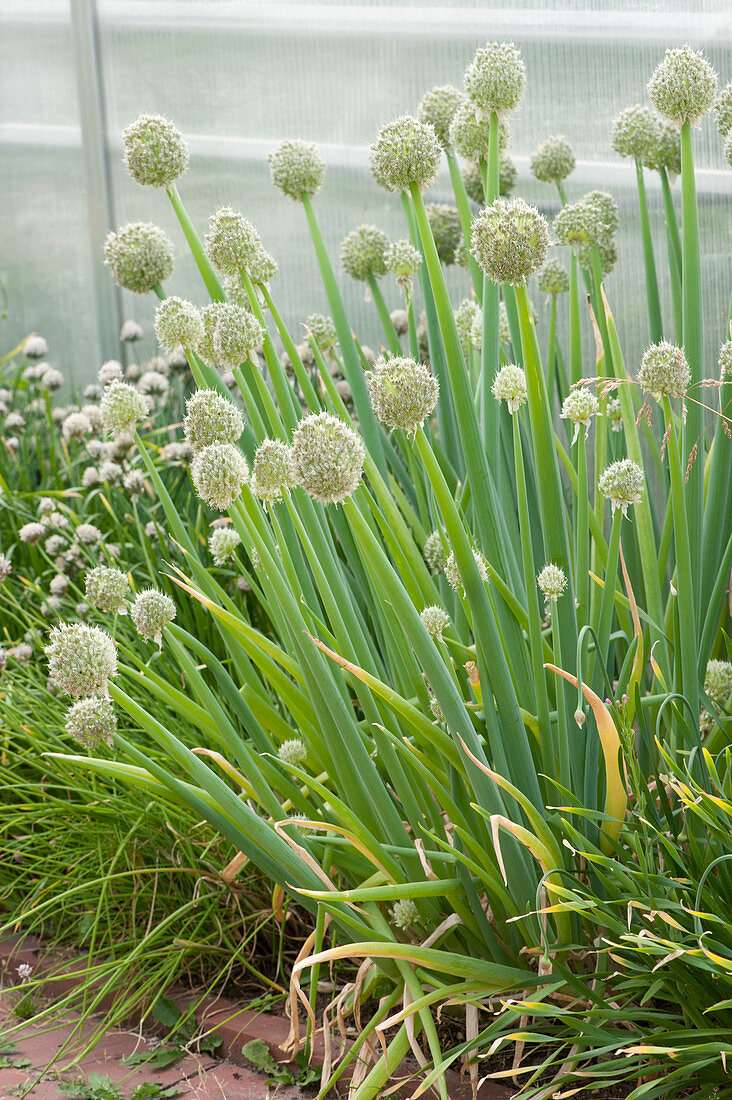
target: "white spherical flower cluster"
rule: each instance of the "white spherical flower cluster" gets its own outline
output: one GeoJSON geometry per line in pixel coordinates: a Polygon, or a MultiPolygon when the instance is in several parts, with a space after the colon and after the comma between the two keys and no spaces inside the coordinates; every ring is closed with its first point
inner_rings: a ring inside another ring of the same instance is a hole
{"type": "Polygon", "coordinates": [[[244,420],[238,408],[224,396],[212,389],[197,390],[186,402],[186,415],[183,424],[186,439],[194,453],[213,444],[236,444],[244,431],[244,420]]]}
{"type": "Polygon", "coordinates": [[[296,738],[292,738],[285,741],[279,746],[278,753],[278,758],[284,765],[302,766],[305,762],[307,758],[307,747],[302,740],[296,738]]]}
{"type": "Polygon", "coordinates": [[[585,268],[591,266],[591,250],[593,245],[598,248],[603,273],[607,274],[612,268],[617,258],[614,236],[618,225],[618,209],[615,201],[609,193],[596,190],[588,193],[575,203],[568,204],[562,209],[554,220],[553,227],[559,243],[575,248],[580,262],[585,268]]]}
{"type": "Polygon", "coordinates": [[[400,239],[391,244],[386,252],[385,261],[387,269],[393,274],[400,289],[408,294],[411,288],[414,276],[422,262],[422,254],[406,239],[400,239]]]}
{"type": "Polygon", "coordinates": [[[219,567],[223,566],[229,558],[233,556],[236,550],[241,543],[241,539],[237,531],[231,526],[215,528],[209,537],[208,546],[215,565],[219,567]]]}
{"type": "Polygon", "coordinates": [[[526,379],[524,369],[514,364],[507,364],[500,368],[495,377],[492,387],[492,393],[496,400],[506,402],[510,413],[515,413],[528,399],[526,379]]]}
{"type": "Polygon", "coordinates": [[[87,573],[85,579],[85,594],[87,602],[98,610],[113,614],[120,613],[126,613],[127,606],[126,602],[129,592],[129,582],[127,574],[118,569],[102,566],[98,566],[87,573]]]}
{"type": "Polygon", "coordinates": [[[41,523],[31,522],[21,526],[19,533],[19,537],[21,541],[29,545],[34,546],[38,544],[46,535],[46,527],[41,523]]]}
{"type": "Polygon", "coordinates": [[[200,313],[196,306],[191,302],[176,296],[171,296],[162,301],[156,309],[154,326],[158,342],[167,351],[172,352],[179,346],[196,347],[203,336],[203,324],[200,313]]]}
{"type": "Polygon", "coordinates": [[[420,122],[430,124],[434,127],[437,137],[443,149],[451,151],[450,126],[456,110],[463,103],[465,96],[460,90],[450,85],[436,87],[424,94],[418,108],[417,117],[420,122]]]}
{"type": "Polygon", "coordinates": [[[144,333],[141,325],[132,319],[125,320],[121,327],[119,337],[122,342],[134,342],[142,339],[144,333]]]}
{"type": "Polygon", "coordinates": [[[375,144],[371,148],[372,169],[377,179],[391,191],[407,191],[414,185],[424,192],[435,180],[439,167],[442,149],[434,127],[430,124],[420,122],[412,116],[405,115],[381,128],[375,144]]]}
{"type": "Polygon", "coordinates": [[[556,602],[563,593],[567,585],[567,580],[563,569],[552,562],[546,564],[537,577],[537,584],[545,597],[547,603],[552,602],[556,602]]]}
{"type": "Polygon", "coordinates": [[[628,458],[611,463],[601,474],[598,483],[598,487],[603,496],[610,500],[613,512],[619,508],[625,516],[628,506],[637,503],[641,500],[645,481],[642,469],[634,462],[628,458]]]}
{"type": "Polygon", "coordinates": [[[89,523],[81,523],[76,529],[76,536],[79,541],[85,545],[93,545],[100,541],[102,537],[102,533],[96,525],[89,523]]]}
{"type": "Polygon", "coordinates": [[[18,411],[11,411],[5,416],[4,426],[5,430],[13,431],[24,428],[26,424],[25,418],[18,411]]]}
{"type": "Polygon", "coordinates": [[[638,159],[645,163],[649,157],[653,159],[659,138],[659,118],[648,108],[639,104],[625,109],[616,116],[612,126],[611,146],[620,156],[638,159]]]}
{"type": "Polygon", "coordinates": [[[546,294],[556,295],[565,293],[569,291],[569,275],[563,264],[557,260],[547,260],[539,271],[537,279],[539,290],[546,294]]]}
{"type": "Polygon", "coordinates": [[[214,443],[198,450],[191,465],[191,475],[195,489],[202,500],[220,511],[226,511],[241,494],[242,489],[248,478],[249,472],[246,460],[237,447],[229,443],[214,443]]]}
{"type": "MultiPolygon", "coordinates": [[[[489,120],[476,115],[476,106],[466,96],[457,107],[450,126],[450,141],[456,152],[470,162],[475,162],[488,159],[489,153],[490,127],[489,120]]],[[[507,148],[510,138],[510,126],[504,119],[500,119],[498,130],[498,141],[499,153],[507,148]]]]}
{"type": "Polygon", "coordinates": [[[349,233],[342,242],[340,252],[341,262],[346,273],[355,280],[366,281],[370,274],[377,278],[383,276],[387,270],[386,258],[391,244],[386,233],[372,225],[361,225],[349,233]]]}
{"type": "Polygon", "coordinates": [[[732,339],[721,345],[718,357],[718,364],[720,372],[720,378],[723,380],[728,379],[732,379],[732,339]]]}
{"type": "Polygon", "coordinates": [[[441,203],[435,203],[425,206],[427,217],[440,261],[447,266],[455,263],[455,255],[461,239],[461,228],[459,214],[457,208],[451,204],[441,203]]]}
{"type": "Polygon", "coordinates": [[[137,383],[136,387],[139,392],[146,396],[151,398],[156,397],[162,399],[168,394],[169,388],[169,382],[167,376],[159,371],[151,370],[147,370],[142,374],[137,383]]]}
{"type": "Polygon", "coordinates": [[[691,371],[682,348],[663,341],[659,343],[651,345],[643,355],[638,375],[638,382],[643,392],[658,398],[666,396],[683,398],[691,382],[691,371]]]}
{"type": "Polygon", "coordinates": [[[608,400],[605,411],[605,415],[610,423],[611,429],[616,432],[622,431],[622,408],[619,398],[612,398],[608,400]]]}
{"type": "Polygon", "coordinates": [[[295,476],[298,484],[317,500],[325,504],[342,502],[355,491],[360,481],[366,454],[364,446],[359,436],[341,420],[327,413],[311,414],[302,419],[293,435],[291,452],[295,476]]]}
{"type": "Polygon", "coordinates": [[[116,231],[108,234],[104,246],[104,261],[118,285],[133,292],[143,294],[152,291],[156,284],[161,283],[172,274],[174,265],[172,242],[163,230],[151,223],[138,222],[125,225],[116,231]]]}
{"type": "Polygon", "coordinates": [[[72,440],[80,440],[91,433],[93,429],[90,419],[82,412],[76,412],[68,415],[64,420],[62,424],[62,436],[65,442],[72,440]]]}
{"type": "Polygon", "coordinates": [[[215,302],[205,307],[201,312],[205,335],[199,340],[197,351],[208,365],[226,367],[232,370],[247,360],[256,347],[261,346],[264,339],[264,331],[260,323],[253,314],[243,307],[229,303],[215,302]]]}
{"type": "Polygon", "coordinates": [[[540,268],[546,257],[549,242],[548,227],[546,221],[536,208],[528,205],[521,198],[509,199],[499,198],[484,210],[473,223],[471,252],[483,270],[494,282],[522,286],[532,274],[540,268]]]}
{"type": "Polygon", "coordinates": [[[65,596],[68,589],[68,579],[62,572],[53,577],[49,585],[49,591],[54,596],[61,597],[65,596]]]}
{"type": "Polygon", "coordinates": [[[662,118],[657,117],[657,132],[655,145],[648,150],[644,159],[644,166],[659,171],[664,168],[672,178],[681,174],[681,157],[680,134],[676,126],[662,118]]]}
{"type": "Polygon", "coordinates": [[[433,605],[425,608],[420,614],[420,618],[427,632],[433,637],[441,641],[443,637],[443,631],[449,627],[450,623],[450,618],[446,611],[438,605],[433,605]]]}
{"type": "Polygon", "coordinates": [[[524,96],[526,85],[526,76],[525,67],[519,50],[511,43],[492,42],[477,50],[475,56],[465,72],[464,83],[466,91],[475,105],[487,113],[496,112],[499,116],[517,108],[524,96]]]}
{"type": "Polygon", "coordinates": [[[242,271],[247,271],[255,283],[266,283],[277,272],[277,264],[264,248],[258,231],[241,213],[227,206],[219,209],[210,217],[208,233],[205,238],[206,253],[213,266],[223,275],[234,281],[230,287],[231,296],[236,300],[236,291],[243,293],[239,281],[242,271]]]}
{"type": "Polygon", "coordinates": [[[130,608],[130,616],[139,634],[146,639],[152,639],[161,646],[163,629],[174,620],[176,613],[175,604],[170,597],[154,588],[149,588],[139,592],[130,608]]]}
{"type": "Polygon", "coordinates": [[[713,659],[708,661],[705,675],[704,690],[713,704],[720,710],[725,710],[732,695],[732,664],[728,661],[713,659]]]}
{"type": "Polygon", "coordinates": [[[717,87],[717,75],[701,51],[694,51],[688,44],[680,48],[667,49],[664,57],[655,70],[647,86],[649,98],[660,114],[680,127],[687,122],[694,126],[709,111],[714,103],[717,87]]]}
{"type": "MultiPolygon", "coordinates": [[[[451,552],[448,556],[443,567],[443,571],[446,578],[451,587],[456,591],[460,591],[464,589],[464,583],[458,567],[454,552],[451,552]]],[[[478,550],[473,549],[473,555],[481,579],[485,584],[488,580],[488,574],[485,560],[478,550]]]]}
{"type": "Polygon", "coordinates": [[[401,429],[409,433],[415,433],[426,417],[430,415],[436,406],[439,394],[439,383],[427,366],[407,357],[380,357],[372,370],[365,373],[371,405],[378,420],[390,429],[401,429]]]}
{"type": "Polygon", "coordinates": [[[423,556],[432,574],[437,574],[443,570],[448,554],[445,548],[444,537],[444,531],[433,530],[426,540],[423,549],[423,556]]]}
{"type": "Polygon", "coordinates": [[[552,135],[543,142],[536,150],[530,159],[530,170],[537,180],[542,182],[558,184],[568,177],[575,168],[575,157],[570,145],[563,135],[552,135]]]}
{"type": "Polygon", "coordinates": [[[419,917],[417,907],[412,899],[407,898],[396,900],[390,912],[393,925],[397,928],[403,931],[407,931],[418,921],[419,917]]]}
{"type": "Polygon", "coordinates": [[[564,401],[561,413],[561,418],[571,420],[574,424],[573,446],[579,437],[580,425],[585,427],[585,439],[587,438],[592,417],[599,414],[599,405],[596,395],[586,386],[578,386],[571,389],[564,401]]]}
{"type": "Polygon", "coordinates": [[[26,357],[40,359],[48,354],[49,348],[47,341],[41,336],[37,334],[32,334],[27,337],[22,346],[22,352],[26,357]]]}
{"type": "Polygon", "coordinates": [[[76,697],[106,693],[108,679],[117,673],[117,657],[115,645],[111,636],[98,628],[76,623],[63,624],[51,630],[45,652],[49,662],[49,674],[59,688],[67,694],[76,697]]]}
{"type": "Polygon", "coordinates": [[[726,137],[732,130],[732,80],[720,91],[715,100],[714,105],[714,109],[719,132],[722,137],[726,137]]]}
{"type": "MultiPolygon", "coordinates": [[[[42,385],[46,390],[53,391],[57,390],[64,384],[64,376],[62,372],[55,368],[50,368],[45,370],[42,376],[42,385]]],[[[54,410],[55,415],[58,410],[54,410]]]]}
{"type": "Polygon", "coordinates": [[[260,444],[254,455],[251,488],[255,496],[266,502],[275,502],[282,499],[282,489],[293,487],[296,483],[296,473],[294,467],[291,449],[281,440],[267,439],[260,444]]]}
{"type": "Polygon", "coordinates": [[[277,149],[269,155],[269,161],[271,180],[284,194],[297,201],[302,201],[304,195],[312,197],[320,190],[325,176],[325,164],[314,144],[297,139],[284,141],[277,149]]]}
{"type": "Polygon", "coordinates": [[[482,312],[476,301],[472,298],[465,298],[460,303],[454,313],[456,328],[463,352],[466,356],[470,348],[472,327],[478,318],[482,325],[482,312]]]}
{"type": "Polygon", "coordinates": [[[337,336],[335,325],[331,318],[320,314],[310,314],[305,318],[304,326],[309,336],[315,343],[320,352],[326,352],[336,344],[337,336]]]}
{"type": "Polygon", "coordinates": [[[111,702],[105,697],[97,695],[81,699],[71,707],[66,716],[65,728],[74,738],[88,749],[94,748],[101,743],[111,746],[117,726],[116,716],[111,702]]]}
{"type": "Polygon", "coordinates": [[[156,114],[143,114],[123,130],[124,162],[132,179],[141,185],[162,188],[170,187],[186,170],[189,157],[188,149],[181,133],[170,120],[156,114]]]}
{"type": "Polygon", "coordinates": [[[125,382],[115,381],[106,387],[100,406],[100,412],[103,425],[116,439],[133,431],[137,423],[147,418],[149,412],[147,404],[143,396],[132,386],[125,382]]]}

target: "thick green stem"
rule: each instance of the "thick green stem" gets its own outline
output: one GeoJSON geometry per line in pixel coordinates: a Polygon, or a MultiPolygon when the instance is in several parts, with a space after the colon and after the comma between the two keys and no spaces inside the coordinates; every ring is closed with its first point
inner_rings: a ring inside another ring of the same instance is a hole
{"type": "Polygon", "coordinates": [[[573,250],[570,257],[570,306],[569,313],[570,335],[570,383],[573,384],[581,380],[583,374],[581,338],[579,282],[578,273],[578,260],[573,250]]]}
{"type": "Polygon", "coordinates": [[[548,403],[552,417],[554,417],[556,378],[556,332],[557,310],[557,294],[551,294],[550,315],[547,360],[548,403]]]}
{"type": "Polygon", "coordinates": [[[472,283],[477,297],[482,300],[483,278],[483,272],[475,259],[470,253],[472,225],[472,215],[469,198],[466,191],[464,182],[457,159],[454,154],[448,151],[446,156],[465,245],[468,252],[468,263],[472,283]]]}
{"type": "Polygon", "coordinates": [[[636,157],[635,162],[645,272],[647,302],[651,343],[659,343],[663,338],[662,319],[655,261],[650,224],[643,168],[640,158],[636,157]]]}
{"type": "Polygon", "coordinates": [[[662,167],[660,173],[664,203],[668,258],[674,317],[675,339],[677,346],[682,346],[683,342],[682,262],[681,245],[677,220],[670,183],[666,169],[662,167]]]}
{"type": "Polygon", "coordinates": [[[579,425],[579,431],[577,439],[577,495],[575,539],[575,587],[577,606],[577,616],[578,628],[589,622],[589,566],[590,542],[589,511],[589,490],[588,486],[586,444],[583,425],[579,425]]]}
{"type": "Polygon", "coordinates": [[[192,254],[212,301],[225,301],[226,296],[218,277],[206,255],[202,242],[189,217],[178,192],[176,185],[172,183],[166,190],[182,228],[192,254]]]}
{"type": "Polygon", "coordinates": [[[368,272],[368,282],[381,322],[388,345],[393,355],[400,356],[403,352],[398,334],[390,315],[377,280],[372,271],[368,272]]]}

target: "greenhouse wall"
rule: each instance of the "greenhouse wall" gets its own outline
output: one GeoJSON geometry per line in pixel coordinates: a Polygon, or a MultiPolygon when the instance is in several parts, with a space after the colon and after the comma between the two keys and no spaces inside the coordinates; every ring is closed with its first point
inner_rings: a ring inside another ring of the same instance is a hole
{"type": "MultiPolygon", "coordinates": [[[[90,381],[103,358],[123,356],[117,337],[122,319],[137,318],[150,338],[154,301],[115,290],[101,260],[104,234],[127,220],[155,220],[177,242],[178,266],[170,284],[176,292],[202,302],[204,293],[165,195],[140,188],[128,178],[121,161],[121,129],[143,111],[168,115],[186,134],[193,158],[180,190],[200,230],[215,207],[228,202],[252,220],[281,266],[273,288],[294,331],[313,309],[327,310],[301,208],[283,197],[270,183],[266,155],[285,137],[301,137],[318,143],[329,169],[317,206],[327,243],[335,258],[341,238],[358,223],[373,222],[394,236],[404,234],[400,203],[372,181],[367,151],[380,125],[400,113],[413,112],[424,91],[440,83],[458,84],[475,48],[488,39],[512,39],[521,47],[528,73],[527,98],[512,124],[510,151],[519,171],[516,191],[552,215],[558,207],[551,191],[528,174],[529,155],[550,133],[564,133],[575,150],[578,166],[567,186],[570,199],[595,186],[610,189],[620,204],[619,265],[607,285],[628,351],[638,353],[647,340],[646,306],[637,293],[642,260],[633,168],[610,151],[611,119],[624,107],[644,99],[645,83],[666,47],[688,43],[704,50],[725,84],[732,76],[732,7],[729,0],[594,0],[514,0],[458,3],[262,2],[201,0],[1,0],[0,19],[2,42],[0,123],[3,241],[0,275],[8,301],[2,348],[7,351],[31,331],[43,332],[51,346],[51,358],[77,382],[90,381]]],[[[720,208],[732,185],[712,117],[695,137],[701,210],[703,279],[721,323],[708,337],[711,354],[724,324],[732,242],[720,208]]],[[[364,301],[363,286],[347,281],[346,304],[363,340],[375,346],[380,338],[373,307],[364,301]]],[[[656,247],[665,251],[662,199],[655,176],[647,181],[656,247]]],[[[450,279],[456,302],[468,289],[467,275],[455,268],[450,279]]],[[[451,198],[446,172],[429,194],[433,202],[451,198]]]]}

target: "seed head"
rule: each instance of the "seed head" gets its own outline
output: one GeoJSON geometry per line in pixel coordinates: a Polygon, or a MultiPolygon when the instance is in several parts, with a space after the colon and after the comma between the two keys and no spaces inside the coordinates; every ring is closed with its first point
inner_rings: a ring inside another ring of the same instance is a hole
{"type": "MultiPolygon", "coordinates": [[[[443,569],[445,577],[452,588],[456,591],[464,590],[464,583],[458,568],[454,552],[451,552],[445,562],[443,569]]],[[[474,549],[473,554],[480,577],[485,584],[488,580],[488,575],[485,561],[482,555],[478,551],[474,549]]]]}
{"type": "Polygon", "coordinates": [[[455,322],[463,353],[467,356],[471,340],[471,333],[473,325],[477,318],[482,322],[482,312],[474,299],[465,297],[454,312],[455,322]]]}
{"type": "Polygon", "coordinates": [[[546,564],[537,577],[537,584],[544,595],[547,602],[556,602],[563,593],[567,584],[567,580],[564,572],[562,568],[550,562],[546,564]]]}
{"type": "Polygon", "coordinates": [[[402,931],[406,931],[418,921],[419,917],[417,907],[412,899],[407,898],[396,900],[391,910],[391,916],[393,925],[402,931]]]}
{"type": "Polygon", "coordinates": [[[47,341],[41,336],[37,334],[32,334],[25,339],[22,349],[24,355],[29,358],[34,358],[41,359],[48,354],[49,348],[47,341]]]}
{"type": "Polygon", "coordinates": [[[198,495],[207,503],[220,511],[226,511],[240,495],[249,474],[247,462],[237,447],[229,443],[213,443],[197,451],[191,466],[191,476],[198,495]]]}
{"type": "Polygon", "coordinates": [[[100,541],[102,537],[102,533],[98,527],[89,523],[83,523],[78,525],[75,533],[78,540],[85,545],[93,545],[100,541]]]}
{"type": "Polygon", "coordinates": [[[386,258],[390,245],[389,237],[382,231],[373,225],[362,225],[350,232],[343,240],[341,246],[341,261],[345,271],[355,280],[366,281],[370,273],[377,278],[383,276],[387,270],[386,258]]]}
{"type": "Polygon", "coordinates": [[[251,484],[252,492],[260,499],[267,502],[274,502],[282,499],[282,490],[296,485],[296,478],[290,446],[278,440],[267,439],[262,442],[255,452],[251,484]]]}
{"type": "MultiPolygon", "coordinates": [[[[457,153],[468,161],[475,162],[488,159],[489,151],[489,121],[477,114],[475,105],[465,96],[454,114],[450,129],[450,141],[457,153]]],[[[510,127],[504,119],[500,119],[498,133],[499,153],[507,148],[510,136],[510,127]]],[[[482,198],[475,201],[482,202],[482,198]]]]}
{"type": "Polygon", "coordinates": [[[495,112],[500,116],[518,107],[525,93],[526,83],[525,67],[519,50],[511,43],[503,43],[493,42],[478,50],[466,71],[464,79],[465,90],[474,104],[488,114],[495,112]]]}
{"type": "Polygon", "coordinates": [[[315,145],[301,140],[285,140],[277,149],[269,155],[269,161],[271,180],[284,194],[297,201],[302,201],[304,194],[312,198],[321,188],[325,174],[325,164],[315,145]]]}
{"type": "Polygon", "coordinates": [[[485,273],[495,282],[521,286],[543,263],[547,253],[549,240],[547,222],[537,209],[526,204],[523,199],[517,198],[508,200],[499,198],[481,212],[473,224],[471,252],[485,273]]]}
{"type": "Polygon", "coordinates": [[[414,184],[423,192],[434,182],[438,172],[442,149],[434,127],[430,124],[421,122],[409,115],[405,115],[380,129],[376,142],[371,148],[372,170],[379,181],[391,191],[407,191],[414,184]]]}
{"type": "Polygon", "coordinates": [[[143,338],[143,329],[137,322],[132,319],[128,319],[122,323],[119,336],[122,342],[134,342],[143,338]]]}
{"type": "Polygon", "coordinates": [[[100,404],[100,410],[103,426],[116,438],[133,431],[138,422],[148,417],[148,407],[143,396],[132,386],[125,382],[114,381],[106,388],[100,404]]]}
{"type": "Polygon", "coordinates": [[[502,367],[496,374],[492,388],[493,396],[499,401],[506,401],[510,414],[515,413],[527,400],[527,385],[524,370],[515,364],[509,364],[502,367]]]}
{"type": "Polygon", "coordinates": [[[415,433],[426,417],[431,414],[437,403],[440,385],[428,367],[407,357],[379,357],[372,371],[366,372],[366,379],[372,407],[377,418],[383,424],[392,429],[401,429],[409,433],[415,433]]]}
{"type": "Polygon", "coordinates": [[[179,345],[196,347],[203,335],[203,324],[199,311],[193,303],[176,296],[170,296],[160,303],[155,311],[155,333],[160,344],[166,351],[172,351],[179,345]]]}
{"type": "Polygon", "coordinates": [[[708,661],[705,675],[704,688],[706,693],[713,704],[720,710],[726,710],[732,691],[732,665],[728,661],[713,659],[708,661]]]}
{"type": "Polygon", "coordinates": [[[659,138],[659,118],[648,108],[641,105],[635,105],[620,112],[613,122],[611,142],[612,147],[620,156],[635,158],[645,163],[654,157],[659,138]]]}
{"type": "Polygon", "coordinates": [[[144,114],[123,130],[124,162],[132,179],[141,185],[162,188],[170,187],[186,170],[189,157],[188,149],[181,133],[172,122],[157,114],[144,114]]]}
{"type": "Polygon", "coordinates": [[[420,614],[420,618],[425,628],[431,636],[441,641],[443,637],[443,631],[448,628],[450,624],[450,620],[449,616],[444,609],[437,605],[433,605],[425,608],[420,614]]]}
{"type": "Polygon", "coordinates": [[[44,537],[46,533],[46,527],[40,523],[32,522],[22,526],[19,531],[19,537],[21,541],[35,547],[44,537]]]}
{"type": "Polygon", "coordinates": [[[599,405],[596,395],[586,386],[579,386],[570,390],[562,406],[561,417],[572,421],[575,427],[572,445],[576,442],[579,435],[580,425],[585,427],[585,440],[588,434],[592,416],[599,414],[599,405]]]}
{"type": "Polygon", "coordinates": [[[335,325],[331,318],[318,314],[310,314],[305,319],[304,326],[318,348],[322,352],[326,352],[336,344],[337,336],[335,325]]]}
{"type": "Polygon", "coordinates": [[[647,86],[649,98],[660,114],[680,128],[686,121],[695,126],[711,108],[714,102],[717,86],[717,74],[700,51],[694,51],[688,44],[680,48],[666,50],[664,58],[656,68],[647,86]]]}
{"type": "Polygon", "coordinates": [[[439,142],[443,149],[451,152],[450,132],[450,126],[456,110],[465,98],[464,94],[458,89],[450,85],[436,87],[426,93],[422,98],[418,107],[417,116],[419,121],[433,126],[439,142]]]}
{"type": "Polygon", "coordinates": [[[530,170],[538,181],[558,184],[568,177],[575,168],[575,157],[570,145],[563,135],[552,135],[543,142],[532,155],[530,163],[530,170]]]}
{"type": "Polygon", "coordinates": [[[627,459],[623,459],[610,464],[600,476],[598,483],[599,490],[606,498],[610,500],[613,512],[619,507],[626,516],[628,506],[637,503],[641,500],[644,484],[644,477],[642,469],[634,461],[627,459]]]}
{"type": "MultiPolygon", "coordinates": [[[[422,263],[422,254],[406,239],[400,239],[389,246],[385,258],[387,268],[394,276],[400,290],[405,291],[409,299],[414,275],[422,263]]],[[[402,331],[406,332],[408,327],[408,318],[407,327],[402,331]]]]}
{"type": "Polygon", "coordinates": [[[283,764],[288,765],[301,766],[306,761],[307,755],[307,748],[303,741],[297,738],[291,738],[282,743],[279,747],[278,752],[278,758],[283,764]]]}
{"type": "Polygon", "coordinates": [[[455,253],[461,238],[461,229],[458,211],[456,207],[449,204],[439,203],[431,203],[425,208],[437,251],[441,262],[447,265],[453,264],[455,259],[455,253]]]}
{"type": "Polygon", "coordinates": [[[317,500],[325,504],[341,502],[353,493],[359,484],[365,459],[365,448],[359,436],[342,421],[326,413],[310,415],[302,419],[294,433],[291,451],[297,483],[317,500]]]}
{"type": "Polygon", "coordinates": [[[538,273],[538,284],[539,290],[545,293],[555,295],[566,293],[569,289],[569,275],[563,264],[557,260],[547,260],[538,273]]]}
{"type": "Polygon", "coordinates": [[[434,530],[426,539],[423,549],[423,556],[432,574],[437,574],[443,570],[448,556],[444,543],[444,531],[434,530]]]}
{"type": "Polygon", "coordinates": [[[78,741],[88,749],[94,748],[103,742],[111,747],[118,723],[110,699],[97,695],[81,699],[70,708],[67,714],[65,726],[67,731],[78,741]]]}
{"type": "Polygon", "coordinates": [[[99,566],[89,571],[85,578],[85,593],[87,602],[98,610],[113,614],[120,613],[126,613],[127,607],[126,601],[129,593],[129,583],[127,574],[120,570],[103,566],[99,566]]]}
{"type": "Polygon", "coordinates": [[[231,526],[217,528],[212,531],[208,542],[209,550],[216,566],[223,566],[228,559],[233,556],[236,550],[241,543],[241,539],[237,531],[231,526]]]}
{"type": "Polygon", "coordinates": [[[162,631],[168,624],[174,620],[176,614],[175,605],[170,597],[154,588],[149,588],[139,592],[130,608],[130,615],[140,635],[147,639],[153,639],[160,647],[162,643],[162,631]]]}
{"type": "Polygon", "coordinates": [[[138,222],[126,224],[116,231],[108,234],[104,246],[104,259],[117,285],[136,293],[145,294],[171,275],[174,267],[172,242],[163,230],[151,223],[138,222]]]}
{"type": "Polygon", "coordinates": [[[213,444],[233,444],[237,443],[244,429],[244,421],[238,408],[214,389],[197,390],[186,402],[186,416],[183,423],[186,440],[195,453],[213,444]]]}
{"type": "Polygon", "coordinates": [[[51,630],[45,651],[49,664],[49,674],[61,690],[67,694],[76,697],[99,694],[106,694],[108,678],[115,676],[117,672],[117,657],[114,642],[110,635],[98,628],[77,623],[67,624],[63,623],[51,630]]]}
{"type": "Polygon", "coordinates": [[[643,392],[659,398],[663,396],[683,397],[691,382],[691,371],[685,356],[683,349],[664,341],[649,347],[644,354],[638,374],[638,382],[643,392]]]}

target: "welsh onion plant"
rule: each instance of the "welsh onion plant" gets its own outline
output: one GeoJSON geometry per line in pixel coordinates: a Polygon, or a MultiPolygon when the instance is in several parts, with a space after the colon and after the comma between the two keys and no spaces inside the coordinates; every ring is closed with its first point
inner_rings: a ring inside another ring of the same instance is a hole
{"type": "Polygon", "coordinates": [[[136,396],[118,380],[107,387],[103,419],[114,435],[130,433],[162,509],[175,554],[164,574],[178,586],[178,607],[195,600],[209,615],[226,656],[165,613],[155,625],[170,678],[142,662],[133,642],[96,626],[81,659],[77,625],[59,625],[47,650],[60,687],[78,685],[79,668],[125,719],[113,742],[126,762],[88,758],[87,766],[135,783],[159,783],[310,910],[315,929],[291,976],[294,1044],[300,1000],[312,1034],[318,975],[335,958],[363,960],[361,995],[388,990],[353,1050],[320,1088],[325,1097],[349,1059],[363,1058],[352,1093],[359,1100],[377,1096],[410,1047],[444,1098],[444,1069],[456,1056],[513,1042],[534,1094],[550,1095],[554,1081],[638,1080],[633,1097],[664,1095],[668,1064],[676,1087],[692,1081],[702,1096],[725,1080],[727,1046],[699,1031],[708,1011],[724,1025],[730,956],[727,928],[716,909],[726,898],[729,693],[725,592],[732,562],[727,427],[728,345],[716,365],[704,365],[700,338],[704,321],[691,128],[712,105],[717,78],[705,58],[688,48],[668,51],[648,85],[654,107],[681,130],[682,215],[679,252],[668,189],[669,259],[677,264],[675,346],[663,341],[642,187],[644,163],[669,169],[670,132],[654,121],[641,145],[616,141],[637,164],[652,344],[640,364],[627,364],[605,284],[617,260],[618,206],[606,191],[593,191],[570,202],[565,188],[575,160],[564,138],[550,138],[531,160],[535,176],[556,186],[563,207],[553,224],[523,200],[500,198],[500,152],[527,79],[514,45],[493,43],[478,52],[465,73],[465,95],[438,88],[419,111],[384,126],[371,149],[373,174],[403,205],[406,238],[420,258],[401,335],[376,280],[387,268],[387,243],[366,226],[347,239],[345,269],[370,284],[384,326],[385,352],[371,363],[351,329],[315,211],[326,168],[314,145],[287,140],[270,157],[272,180],[287,199],[302,204],[332,315],[332,331],[310,323],[307,349],[296,344],[270,287],[277,269],[251,222],[228,206],[214,213],[203,243],[187,216],[175,183],[188,163],[183,138],[168,120],[146,115],[125,132],[127,164],[138,183],[167,189],[211,300],[201,308],[166,296],[171,250],[155,226],[135,223],[109,236],[106,259],[119,285],[158,295],[157,328],[164,342],[182,344],[199,391],[188,408],[192,482],[201,500],[221,515],[213,567],[165,484],[136,396]],[[452,306],[425,196],[445,150],[478,310],[452,306]],[[552,232],[569,253],[569,325],[565,333],[554,310],[548,363],[543,362],[528,285],[545,268],[552,232]],[[654,942],[655,961],[695,982],[695,1010],[684,1008],[667,975],[649,981],[643,926],[620,931],[623,906],[651,913],[659,899],[679,939],[654,942]],[[447,1001],[465,1005],[466,1045],[442,1052],[432,1010],[447,1001]],[[245,560],[262,622],[227,593],[217,562],[245,560]],[[473,219],[455,155],[468,142],[486,203],[473,219]],[[221,368],[231,372],[247,413],[243,431],[229,405],[221,368]],[[581,334],[589,322],[597,334],[597,362],[583,363],[581,334]],[[422,295],[428,363],[421,363],[414,301],[422,295]],[[172,722],[145,705],[143,686],[185,721],[172,722]],[[394,1025],[385,1055],[378,1059],[370,1037],[394,1025]],[[663,876],[669,860],[689,882],[670,886],[663,876]],[[349,386],[351,412],[335,380],[340,373],[349,386]],[[706,386],[718,389],[718,408],[703,400],[706,386]],[[483,1031],[477,1019],[503,1006],[483,1031]]]}

